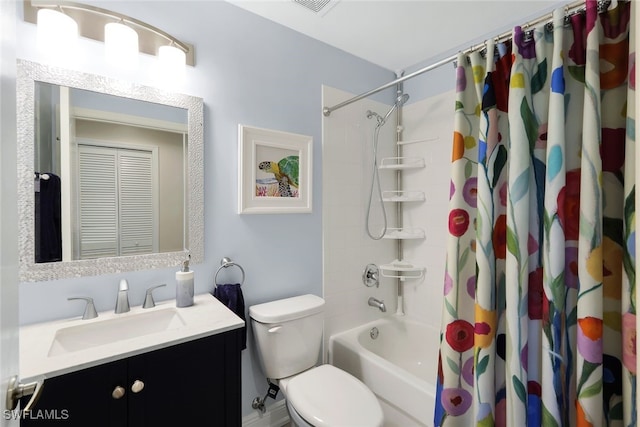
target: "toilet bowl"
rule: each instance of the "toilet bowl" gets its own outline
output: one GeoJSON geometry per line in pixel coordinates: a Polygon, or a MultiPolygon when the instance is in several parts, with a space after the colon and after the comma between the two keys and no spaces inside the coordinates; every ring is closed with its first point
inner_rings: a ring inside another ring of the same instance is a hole
{"type": "Polygon", "coordinates": [[[322,341],[324,299],[313,295],[299,296],[251,306],[249,312],[262,368],[267,378],[277,380],[286,400],[287,407],[293,424],[297,426],[330,427],[380,427],[383,422],[383,414],[380,405],[372,391],[362,382],[348,373],[328,364],[316,366],[322,341]]]}

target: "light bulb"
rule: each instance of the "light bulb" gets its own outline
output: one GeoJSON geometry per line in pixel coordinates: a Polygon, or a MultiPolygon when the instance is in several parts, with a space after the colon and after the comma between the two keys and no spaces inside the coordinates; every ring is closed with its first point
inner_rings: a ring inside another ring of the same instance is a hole
{"type": "Polygon", "coordinates": [[[107,61],[120,67],[125,68],[133,68],[137,65],[139,49],[138,44],[138,33],[132,28],[121,23],[109,23],[105,25],[105,53],[107,61]]]}
{"type": "Polygon", "coordinates": [[[78,26],[75,20],[69,16],[57,10],[45,8],[40,8],[37,13],[37,40],[38,46],[45,54],[58,57],[65,54],[69,54],[75,50],[74,46],[78,38],[78,26]]]}
{"type": "Polygon", "coordinates": [[[165,84],[173,83],[174,84],[183,80],[185,75],[186,53],[181,49],[172,45],[159,46],[158,54],[160,71],[160,76],[164,83],[165,84]]]}
{"type": "Polygon", "coordinates": [[[172,67],[177,69],[184,68],[186,61],[186,53],[181,49],[172,45],[163,45],[165,46],[160,46],[158,54],[160,62],[164,66],[172,67]]]}

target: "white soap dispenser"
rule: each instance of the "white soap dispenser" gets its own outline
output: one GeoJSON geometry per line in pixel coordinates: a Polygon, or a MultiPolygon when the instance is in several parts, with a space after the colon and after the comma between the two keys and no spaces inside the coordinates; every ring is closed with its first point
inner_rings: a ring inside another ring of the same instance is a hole
{"type": "Polygon", "coordinates": [[[176,272],[176,307],[187,307],[193,305],[194,299],[194,271],[189,270],[190,256],[189,254],[189,259],[183,261],[181,271],[176,272]]]}

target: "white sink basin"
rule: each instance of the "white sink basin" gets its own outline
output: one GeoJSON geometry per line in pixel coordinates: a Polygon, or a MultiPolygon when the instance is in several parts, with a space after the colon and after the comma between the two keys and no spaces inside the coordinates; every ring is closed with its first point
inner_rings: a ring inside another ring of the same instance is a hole
{"type": "Polygon", "coordinates": [[[94,347],[137,338],[151,334],[172,330],[185,326],[185,321],[175,308],[167,308],[148,312],[111,318],[103,320],[97,319],[89,323],[63,328],[56,331],[48,353],[49,357],[88,349],[94,347]]]}
{"type": "Polygon", "coordinates": [[[66,374],[83,369],[126,358],[239,328],[245,325],[244,321],[210,294],[206,293],[194,296],[194,306],[177,308],[174,301],[157,302],[154,308],[144,309],[140,306],[132,306],[129,312],[121,314],[115,314],[112,309],[100,313],[97,318],[86,320],[80,318],[62,319],[20,327],[20,377],[25,383],[66,374]]]}

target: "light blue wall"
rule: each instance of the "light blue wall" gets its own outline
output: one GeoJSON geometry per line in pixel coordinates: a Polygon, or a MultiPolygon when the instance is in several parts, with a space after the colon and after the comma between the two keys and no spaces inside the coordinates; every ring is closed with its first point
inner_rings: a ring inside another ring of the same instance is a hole
{"type": "MultiPolygon", "coordinates": [[[[322,294],[321,171],[321,85],[325,84],[359,94],[393,79],[393,73],[323,44],[221,1],[143,1],[139,2],[107,2],[94,4],[147,22],[195,46],[196,52],[196,67],[188,71],[189,80],[183,91],[203,98],[205,105],[205,262],[194,266],[196,293],[210,292],[213,287],[213,277],[222,257],[228,256],[242,265],[246,272],[246,281],[243,287],[247,306],[257,303],[303,293],[322,294]],[[237,126],[241,124],[311,135],[313,139],[313,213],[292,215],[261,215],[241,216],[237,214],[237,126]]],[[[23,324],[80,314],[81,308],[66,301],[70,295],[88,295],[94,297],[98,310],[113,310],[119,277],[127,277],[131,286],[130,299],[132,304],[141,305],[145,288],[156,283],[174,284],[174,268],[104,276],[36,283],[23,283],[20,287],[20,317],[23,324]]],[[[243,381],[243,414],[252,413],[250,404],[253,397],[266,393],[266,383],[250,342],[242,357],[243,381]]],[[[32,60],[39,59],[22,37],[23,51],[18,50],[17,57],[32,60]]],[[[87,60],[81,71],[108,74],[108,69],[87,60]]],[[[156,294],[160,300],[173,298],[173,287],[169,286],[156,294]]],[[[173,367],[167,367],[167,373],[174,375],[173,367]]],[[[390,98],[390,93],[379,96],[390,98]]]]}

